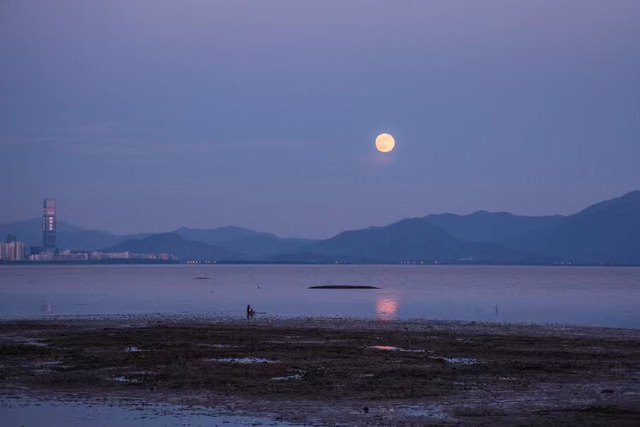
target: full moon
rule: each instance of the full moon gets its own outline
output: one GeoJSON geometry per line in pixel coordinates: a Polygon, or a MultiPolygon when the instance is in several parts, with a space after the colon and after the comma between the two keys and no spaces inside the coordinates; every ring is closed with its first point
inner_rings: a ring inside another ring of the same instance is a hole
{"type": "Polygon", "coordinates": [[[389,152],[393,150],[395,146],[395,140],[391,135],[386,133],[381,133],[383,134],[378,135],[375,141],[376,148],[381,152],[389,152]]]}

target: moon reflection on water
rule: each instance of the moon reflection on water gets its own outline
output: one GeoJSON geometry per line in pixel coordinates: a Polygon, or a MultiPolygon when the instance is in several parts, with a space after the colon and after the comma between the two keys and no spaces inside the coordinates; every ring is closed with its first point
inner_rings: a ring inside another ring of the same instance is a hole
{"type": "Polygon", "coordinates": [[[378,319],[383,320],[390,320],[394,319],[397,312],[398,306],[398,302],[394,298],[390,297],[384,297],[386,298],[381,298],[376,301],[376,312],[378,319]]]}

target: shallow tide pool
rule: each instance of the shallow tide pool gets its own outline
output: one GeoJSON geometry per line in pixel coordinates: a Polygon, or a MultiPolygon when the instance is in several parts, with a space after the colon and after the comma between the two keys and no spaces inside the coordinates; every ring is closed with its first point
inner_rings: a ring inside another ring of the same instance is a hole
{"type": "Polygon", "coordinates": [[[298,425],[263,417],[226,414],[219,410],[198,406],[188,406],[142,403],[131,400],[121,400],[116,403],[98,403],[78,400],[70,401],[41,400],[32,398],[0,396],[0,418],[3,426],[28,426],[33,427],[76,426],[98,425],[103,426],[134,426],[153,427],[179,425],[200,426],[210,426],[214,425],[235,426],[259,425],[270,426],[289,426],[298,425]]]}

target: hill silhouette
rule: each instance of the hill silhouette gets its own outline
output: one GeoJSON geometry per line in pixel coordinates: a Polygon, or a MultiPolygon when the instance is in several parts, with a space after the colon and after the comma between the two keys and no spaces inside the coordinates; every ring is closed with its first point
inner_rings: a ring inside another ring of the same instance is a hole
{"type": "MultiPolygon", "coordinates": [[[[405,219],[383,227],[373,227],[342,232],[331,238],[318,241],[308,239],[282,238],[271,233],[259,232],[239,227],[220,227],[212,229],[193,229],[182,227],[170,233],[119,236],[99,230],[86,230],[61,222],[58,228],[58,247],[91,250],[126,251],[141,253],[168,253],[176,255],[182,260],[212,260],[264,262],[402,262],[425,261],[503,263],[541,263],[566,262],[595,264],[612,262],[640,264],[640,191],[634,191],[620,197],[595,204],[577,213],[567,216],[520,216],[505,212],[478,211],[468,215],[434,214],[419,218],[405,219]]],[[[41,219],[36,218],[11,224],[0,224],[0,239],[11,233],[29,245],[38,246],[41,241],[41,219]]]]}
{"type": "Polygon", "coordinates": [[[509,242],[510,247],[529,252],[556,260],[576,262],[622,262],[627,263],[640,262],[640,191],[634,191],[621,197],[599,203],[591,206],[578,213],[569,216],[559,224],[547,227],[527,233],[509,242]]]}
{"type": "Polygon", "coordinates": [[[241,253],[245,255],[245,260],[266,260],[280,254],[288,254],[295,253],[303,247],[316,241],[309,239],[283,238],[271,233],[259,232],[239,227],[226,226],[213,229],[192,229],[185,227],[180,228],[174,232],[188,240],[198,241],[206,244],[219,246],[231,252],[241,253]]]}
{"type": "Polygon", "coordinates": [[[396,262],[422,260],[436,260],[465,258],[467,254],[462,243],[438,227],[420,218],[412,218],[403,220],[385,227],[373,227],[361,230],[343,232],[332,238],[303,247],[305,252],[321,255],[326,258],[333,258],[340,261],[379,262],[396,262]]]}
{"type": "Polygon", "coordinates": [[[183,261],[191,260],[198,261],[219,261],[242,260],[244,255],[231,252],[223,248],[198,242],[187,240],[175,233],[162,233],[152,235],[143,239],[130,239],[108,248],[104,249],[105,252],[125,252],[127,251],[135,253],[168,253],[176,256],[183,261]]]}
{"type": "Polygon", "coordinates": [[[434,214],[423,217],[424,219],[440,227],[459,240],[469,242],[493,242],[500,243],[517,237],[534,230],[559,224],[566,218],[560,215],[552,216],[521,216],[506,212],[488,212],[483,210],[464,216],[453,214],[434,214]]]}
{"type": "Polygon", "coordinates": [[[323,261],[330,260],[356,262],[420,262],[424,261],[459,262],[500,262],[507,263],[536,261],[538,257],[491,242],[462,242],[424,218],[414,218],[400,221],[384,227],[373,227],[366,229],[343,232],[332,238],[304,247],[300,257],[306,261],[314,258],[323,261]]]}

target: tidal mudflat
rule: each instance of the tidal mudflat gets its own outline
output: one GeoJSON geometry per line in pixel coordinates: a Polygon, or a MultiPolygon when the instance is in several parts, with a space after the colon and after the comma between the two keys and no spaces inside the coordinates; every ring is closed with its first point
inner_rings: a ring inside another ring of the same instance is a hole
{"type": "Polygon", "coordinates": [[[640,330],[625,329],[493,324],[434,321],[396,322],[338,319],[256,319],[252,321],[182,321],[154,318],[132,320],[67,320],[0,322],[0,393],[24,399],[83,399],[87,402],[117,402],[123,399],[155,405],[189,405],[213,409],[237,416],[256,416],[268,424],[282,422],[312,425],[332,424],[479,423],[521,424],[540,423],[637,425],[640,421],[640,330]]]}

